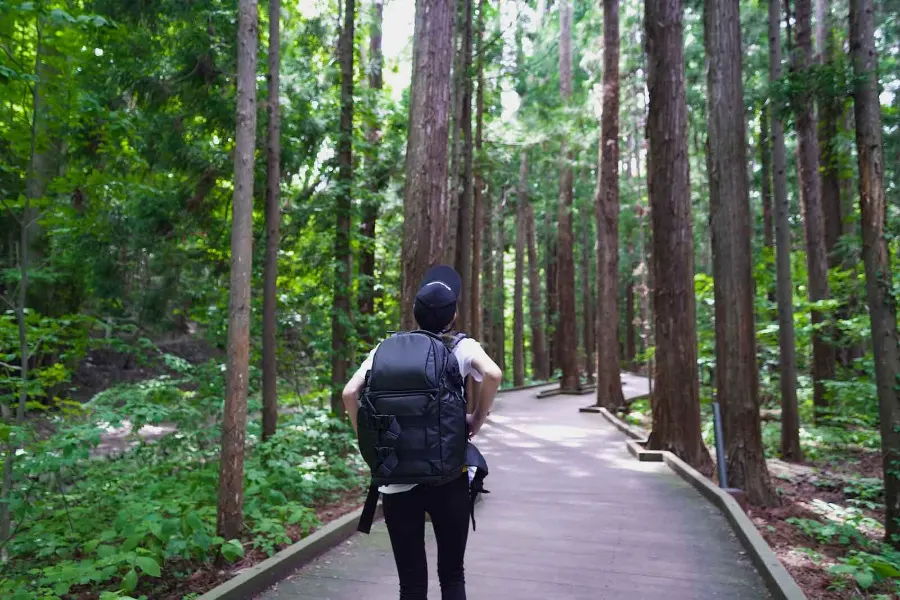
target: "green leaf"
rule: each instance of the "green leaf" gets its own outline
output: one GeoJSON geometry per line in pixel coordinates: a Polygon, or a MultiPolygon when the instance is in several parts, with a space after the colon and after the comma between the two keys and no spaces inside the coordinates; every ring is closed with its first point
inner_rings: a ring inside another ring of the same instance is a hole
{"type": "Polygon", "coordinates": [[[900,578],[900,570],[893,564],[883,561],[873,561],[870,565],[877,574],[885,578],[900,578]]]}
{"type": "Polygon", "coordinates": [[[859,585],[863,589],[867,589],[873,585],[874,578],[872,572],[867,570],[868,571],[858,571],[856,574],[856,579],[859,585]]]}
{"type": "Polygon", "coordinates": [[[108,558],[116,554],[116,548],[112,546],[108,545],[100,545],[97,549],[97,553],[100,558],[108,558]]]}
{"type": "Polygon", "coordinates": [[[187,515],[185,521],[191,532],[202,531],[205,527],[202,520],[197,512],[192,512],[187,515]]]}
{"type": "Polygon", "coordinates": [[[122,546],[122,550],[127,552],[135,549],[140,543],[144,539],[144,535],[142,532],[141,534],[137,534],[130,537],[124,542],[122,546]]]}
{"type": "Polygon", "coordinates": [[[62,596],[68,593],[71,584],[66,582],[59,582],[54,585],[53,588],[54,593],[59,596],[62,596]]]}
{"type": "Polygon", "coordinates": [[[159,565],[155,559],[151,557],[141,556],[136,558],[135,563],[145,573],[153,577],[160,577],[161,573],[161,570],[159,565]]]}
{"type": "Polygon", "coordinates": [[[130,569],[126,575],[123,579],[122,584],[122,589],[127,592],[133,591],[137,586],[138,581],[138,577],[137,573],[135,569],[130,569]]]}
{"type": "Polygon", "coordinates": [[[227,561],[232,562],[238,558],[244,556],[244,549],[239,540],[234,539],[227,542],[222,545],[221,550],[223,556],[227,561]]]}

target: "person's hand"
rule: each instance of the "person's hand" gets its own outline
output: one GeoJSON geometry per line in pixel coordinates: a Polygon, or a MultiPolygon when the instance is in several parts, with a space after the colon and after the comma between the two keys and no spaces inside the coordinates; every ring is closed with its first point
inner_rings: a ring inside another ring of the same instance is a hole
{"type": "Polygon", "coordinates": [[[482,423],[480,423],[474,414],[466,414],[466,420],[468,428],[468,436],[471,440],[480,430],[482,423]]]}

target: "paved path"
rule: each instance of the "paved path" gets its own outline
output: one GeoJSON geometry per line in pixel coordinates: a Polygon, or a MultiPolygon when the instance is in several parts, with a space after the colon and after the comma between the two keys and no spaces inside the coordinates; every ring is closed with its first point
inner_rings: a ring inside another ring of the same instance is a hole
{"type": "MultiPolygon", "coordinates": [[[[492,470],[484,485],[491,491],[476,510],[478,531],[470,532],[466,564],[468,600],[607,600],[630,599],[695,600],[718,598],[725,600],[761,599],[771,597],[722,515],[689,486],[662,464],[636,462],[625,449],[623,436],[599,415],[578,413],[578,408],[590,403],[591,397],[559,396],[538,400],[535,389],[499,395],[489,422],[476,439],[492,470]]],[[[330,600],[397,600],[398,584],[387,532],[380,522],[369,536],[357,535],[301,570],[260,597],[265,600],[311,599],[330,600]]],[[[428,527],[430,598],[440,598],[433,537],[428,527]]],[[[623,382],[628,397],[646,393],[646,380],[629,375],[623,382]]]]}

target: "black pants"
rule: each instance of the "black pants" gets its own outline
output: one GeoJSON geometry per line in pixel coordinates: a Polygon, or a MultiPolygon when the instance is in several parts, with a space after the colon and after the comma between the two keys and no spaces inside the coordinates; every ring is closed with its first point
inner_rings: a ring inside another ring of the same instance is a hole
{"type": "Polygon", "coordinates": [[[465,600],[464,557],[467,542],[470,505],[467,474],[463,474],[459,479],[440,486],[420,485],[407,492],[383,495],[383,510],[392,545],[400,582],[400,600],[425,600],[427,596],[428,578],[425,547],[425,512],[430,515],[438,547],[438,572],[443,600],[465,600]]]}

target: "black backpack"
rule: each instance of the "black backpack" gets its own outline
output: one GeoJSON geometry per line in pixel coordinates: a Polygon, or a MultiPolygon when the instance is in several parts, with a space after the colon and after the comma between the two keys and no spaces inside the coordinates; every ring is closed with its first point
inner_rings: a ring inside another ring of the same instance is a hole
{"type": "Polygon", "coordinates": [[[444,336],[419,330],[395,334],[383,341],[376,351],[361,394],[357,424],[359,449],[371,472],[372,482],[368,501],[374,513],[373,495],[377,498],[377,487],[389,484],[442,484],[462,476],[465,468],[468,439],[464,385],[459,366],[453,351],[465,335],[460,333],[444,336]]]}

